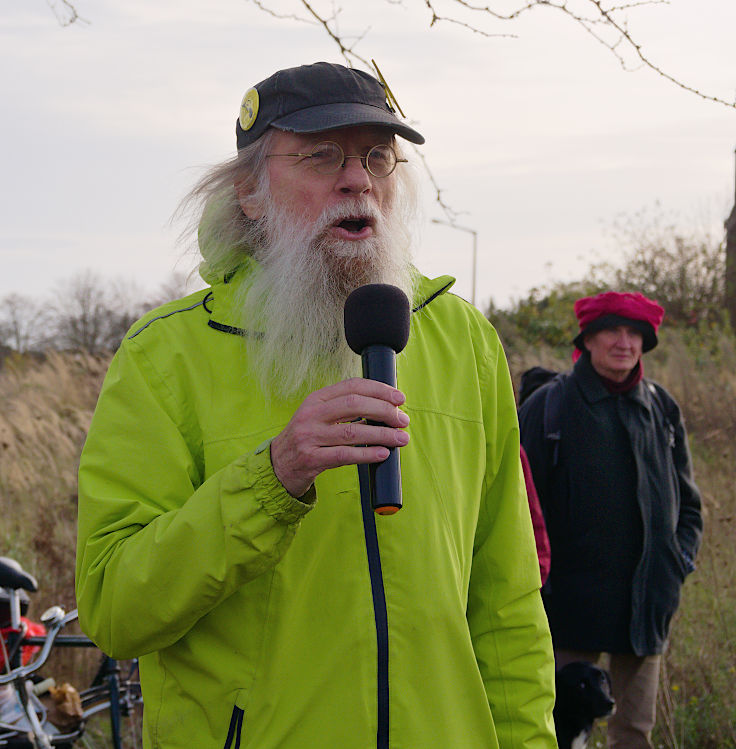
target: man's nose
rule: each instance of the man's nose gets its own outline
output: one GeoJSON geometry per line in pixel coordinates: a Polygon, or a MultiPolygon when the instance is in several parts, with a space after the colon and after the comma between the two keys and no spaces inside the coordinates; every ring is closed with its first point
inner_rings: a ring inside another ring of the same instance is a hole
{"type": "Polygon", "coordinates": [[[363,194],[370,192],[372,188],[371,177],[364,165],[364,160],[360,158],[346,157],[343,165],[338,171],[338,176],[335,188],[344,193],[363,194]]]}

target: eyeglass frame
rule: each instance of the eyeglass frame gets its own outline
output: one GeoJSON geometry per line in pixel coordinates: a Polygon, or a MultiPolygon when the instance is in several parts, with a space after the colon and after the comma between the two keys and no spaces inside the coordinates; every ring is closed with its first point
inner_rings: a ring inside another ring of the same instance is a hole
{"type": "Polygon", "coordinates": [[[278,156],[284,156],[308,158],[313,158],[315,152],[318,148],[327,144],[336,147],[342,155],[342,159],[332,171],[322,172],[318,171],[317,168],[310,163],[309,167],[319,174],[326,174],[324,175],[336,174],[340,169],[345,167],[347,159],[352,158],[356,158],[360,159],[361,165],[369,174],[378,179],[382,179],[389,176],[395,171],[396,167],[399,163],[408,163],[408,159],[398,157],[396,151],[392,145],[385,143],[380,143],[371,147],[364,156],[358,155],[346,155],[340,144],[334,141],[321,141],[313,146],[310,153],[276,153],[266,154],[266,158],[278,156]],[[390,171],[383,175],[377,175],[370,168],[368,164],[368,159],[371,153],[378,148],[388,148],[394,157],[394,164],[390,171]]]}

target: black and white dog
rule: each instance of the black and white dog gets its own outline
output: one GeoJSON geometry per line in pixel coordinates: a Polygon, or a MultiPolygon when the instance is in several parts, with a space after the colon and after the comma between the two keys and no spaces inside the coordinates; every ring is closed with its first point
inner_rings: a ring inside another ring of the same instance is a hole
{"type": "Polygon", "coordinates": [[[566,665],[556,672],[556,700],[554,710],[554,719],[559,749],[585,749],[595,720],[613,714],[615,704],[611,692],[611,682],[608,672],[588,662],[576,661],[566,665]]]}

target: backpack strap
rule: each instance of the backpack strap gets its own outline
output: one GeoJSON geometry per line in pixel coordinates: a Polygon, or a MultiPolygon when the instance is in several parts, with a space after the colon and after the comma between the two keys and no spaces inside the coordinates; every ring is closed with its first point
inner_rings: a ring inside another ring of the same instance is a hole
{"type": "Polygon", "coordinates": [[[559,446],[561,438],[561,422],[563,391],[565,379],[564,373],[558,373],[546,388],[543,420],[544,438],[549,441],[552,453],[550,463],[551,467],[556,467],[559,459],[559,446]]]}
{"type": "MultiPolygon", "coordinates": [[[[550,446],[551,454],[550,466],[553,468],[557,466],[559,461],[559,448],[561,436],[562,407],[564,386],[566,377],[565,373],[558,373],[545,387],[545,397],[543,419],[544,438],[550,446]]],[[[675,428],[663,403],[661,393],[655,384],[650,381],[646,381],[646,385],[651,395],[654,406],[661,415],[667,436],[668,446],[673,449],[675,445],[675,428]]]]}

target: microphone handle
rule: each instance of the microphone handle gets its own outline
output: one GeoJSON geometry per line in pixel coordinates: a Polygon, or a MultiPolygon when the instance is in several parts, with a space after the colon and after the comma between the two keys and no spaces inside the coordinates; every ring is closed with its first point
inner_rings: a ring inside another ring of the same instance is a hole
{"type": "MultiPolygon", "coordinates": [[[[394,515],[402,506],[402,497],[399,450],[393,447],[389,448],[389,456],[382,462],[369,464],[369,481],[371,506],[378,515],[394,515]]],[[[376,380],[396,388],[396,353],[387,345],[372,345],[365,348],[361,355],[364,378],[376,380]]],[[[383,423],[368,421],[369,424],[386,426],[383,423]]]]}

